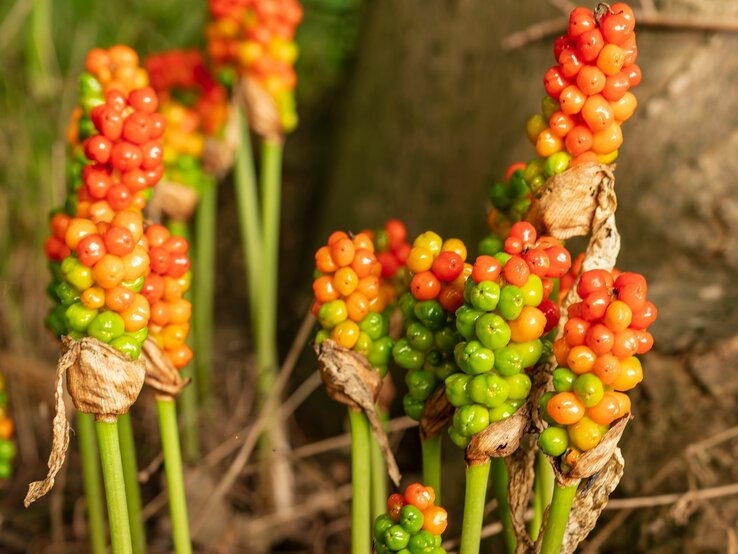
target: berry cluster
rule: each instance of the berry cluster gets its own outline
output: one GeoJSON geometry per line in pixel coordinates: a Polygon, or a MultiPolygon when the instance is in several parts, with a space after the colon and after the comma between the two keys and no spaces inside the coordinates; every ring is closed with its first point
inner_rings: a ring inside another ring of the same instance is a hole
{"type": "Polygon", "coordinates": [[[372,365],[377,368],[381,375],[385,375],[392,350],[393,342],[389,335],[389,320],[382,314],[387,304],[387,298],[382,292],[380,284],[381,267],[374,253],[375,245],[368,235],[361,233],[351,237],[346,232],[338,231],[331,234],[326,245],[318,249],[315,256],[316,266],[316,277],[313,283],[313,289],[316,300],[312,310],[322,328],[316,335],[316,345],[329,337],[341,346],[365,354],[372,365]]]}
{"type": "Polygon", "coordinates": [[[53,214],[50,220],[52,235],[46,242],[46,251],[53,277],[49,292],[56,304],[47,318],[47,324],[56,336],[67,335],[76,338],[91,336],[136,359],[150,327],[175,365],[180,368],[193,356],[188,347],[180,348],[179,336],[189,331],[190,307],[181,296],[189,286],[188,241],[162,233],[158,225],[144,233],[143,211],[150,191],[163,175],[163,147],[161,139],[167,123],[157,112],[158,97],[151,87],[129,89],[132,83],[121,83],[123,73],[114,79],[109,78],[109,73],[122,65],[137,65],[138,57],[126,47],[114,47],[107,51],[95,49],[88,56],[87,66],[90,72],[80,79],[82,92],[81,111],[87,110],[93,131],[76,136],[83,142],[72,142],[72,149],[82,153],[74,162],[71,173],[72,189],[64,209],[53,214]],[[174,308],[158,301],[155,322],[151,322],[151,304],[149,297],[174,303],[174,308]],[[155,281],[158,286],[144,288],[145,281],[155,281]],[[163,329],[169,323],[180,327],[163,329]]]}
{"type": "Polygon", "coordinates": [[[151,225],[144,231],[148,242],[151,272],[145,277],[141,292],[151,306],[151,316],[149,326],[149,333],[176,368],[181,369],[189,363],[193,354],[186,341],[190,331],[191,303],[183,297],[190,286],[191,275],[189,271],[190,261],[187,255],[189,244],[183,237],[172,235],[163,225],[151,225]]]}
{"type": "Polygon", "coordinates": [[[545,453],[552,456],[564,456],[564,463],[572,465],[581,453],[597,446],[612,422],[630,412],[630,401],[625,392],[634,388],[643,378],[641,363],[635,354],[646,354],[653,346],[653,338],[647,329],[657,318],[657,309],[646,297],[648,284],[641,274],[612,272],[596,269],[583,272],[577,285],[577,292],[582,299],[568,307],[569,319],[565,325],[564,336],[554,343],[554,353],[559,367],[554,371],[553,380],[555,390],[542,396],[540,408],[543,418],[551,425],[540,434],[539,443],[545,453]]]}
{"type": "Polygon", "coordinates": [[[302,6],[295,0],[209,0],[212,21],[206,27],[207,50],[217,68],[234,71],[258,83],[270,95],[278,109],[282,129],[287,133],[297,126],[294,94],[297,77],[293,67],[299,52],[294,41],[295,30],[303,15],[302,6]]]}
{"type": "Polygon", "coordinates": [[[412,276],[410,290],[401,297],[400,306],[404,321],[404,337],[399,340],[393,350],[393,358],[398,365],[408,371],[405,377],[409,392],[402,398],[406,414],[413,419],[420,419],[427,399],[441,382],[457,370],[453,356],[454,348],[461,338],[456,329],[454,318],[455,311],[463,302],[463,285],[472,267],[464,262],[468,253],[462,240],[452,238],[445,241],[436,233],[427,231],[416,238],[407,258],[407,267],[412,276]]]}
{"type": "Polygon", "coordinates": [[[138,358],[141,345],[146,338],[150,312],[149,303],[140,292],[150,265],[141,212],[125,210],[114,214],[110,221],[99,221],[58,213],[52,217],[52,230],[54,234],[47,242],[47,253],[52,261],[58,262],[51,267],[57,272],[54,294],[59,304],[49,316],[49,325],[57,335],[66,334],[75,339],[90,336],[109,344],[134,359],[138,358]]]}
{"type": "Polygon", "coordinates": [[[14,427],[12,419],[7,415],[7,395],[5,388],[4,377],[0,373],[0,480],[9,479],[12,474],[12,462],[16,452],[15,445],[11,439],[13,433],[14,427]]]}
{"type": "Polygon", "coordinates": [[[435,505],[435,493],[432,487],[426,487],[419,483],[413,483],[407,487],[404,494],[395,493],[389,497],[387,505],[388,512],[377,517],[374,524],[374,553],[381,554],[392,552],[400,552],[412,554],[445,554],[445,550],[441,547],[441,535],[446,530],[448,516],[445,509],[435,505]]]}
{"type": "Polygon", "coordinates": [[[462,371],[446,378],[446,391],[449,401],[456,409],[449,432],[452,439],[459,446],[465,447],[473,435],[483,430],[490,423],[507,418],[526,402],[531,386],[531,378],[525,371],[537,363],[544,351],[542,336],[558,325],[559,307],[547,297],[553,289],[553,280],[569,271],[570,255],[557,241],[549,237],[538,237],[534,228],[526,221],[514,224],[504,243],[505,251],[492,256],[480,255],[475,262],[464,292],[464,304],[456,313],[456,327],[465,340],[459,343],[454,349],[455,360],[462,371]]]}
{"type": "Polygon", "coordinates": [[[586,162],[609,163],[615,159],[623,139],[620,125],[631,117],[637,105],[636,97],[629,91],[641,82],[641,71],[635,63],[637,55],[634,13],[626,4],[619,2],[596,13],[579,6],[570,13],[568,32],[554,42],[554,55],[558,64],[549,69],[544,76],[544,87],[549,98],[544,103],[542,113],[532,117],[528,122],[528,132],[542,161],[544,172],[547,176],[561,172],[571,166],[586,162]]]}

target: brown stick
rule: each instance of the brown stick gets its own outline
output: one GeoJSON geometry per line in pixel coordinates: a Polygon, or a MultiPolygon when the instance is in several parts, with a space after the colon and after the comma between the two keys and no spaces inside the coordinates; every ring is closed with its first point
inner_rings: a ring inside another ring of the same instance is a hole
{"type": "MultiPolygon", "coordinates": [[[[644,28],[649,28],[679,30],[709,32],[720,32],[733,33],[738,32],[738,20],[725,17],[695,17],[687,15],[635,10],[637,26],[644,28]]],[[[556,34],[565,33],[568,23],[560,17],[554,18],[537,22],[520,31],[508,35],[502,39],[502,49],[509,50],[520,48],[528,44],[556,34]]]]}

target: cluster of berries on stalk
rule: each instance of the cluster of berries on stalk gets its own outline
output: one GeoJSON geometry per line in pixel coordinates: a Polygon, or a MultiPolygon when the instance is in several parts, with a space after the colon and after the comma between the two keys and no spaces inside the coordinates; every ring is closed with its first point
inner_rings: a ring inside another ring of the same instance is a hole
{"type": "Polygon", "coordinates": [[[207,51],[217,69],[234,72],[239,76],[244,76],[260,85],[269,95],[276,105],[283,131],[290,132],[296,127],[298,119],[295,107],[294,91],[297,79],[294,66],[298,53],[294,38],[296,28],[303,16],[303,9],[297,0],[210,0],[209,5],[212,19],[206,27],[207,51]]]}
{"type": "Polygon", "coordinates": [[[581,273],[576,290],[582,300],[569,306],[568,311],[569,318],[564,329],[564,335],[554,343],[553,350],[559,367],[553,372],[554,391],[542,395],[540,407],[542,417],[551,425],[540,434],[539,443],[545,454],[556,457],[561,456],[565,467],[575,464],[581,453],[596,447],[613,422],[630,412],[630,398],[625,394],[643,380],[642,366],[636,355],[645,354],[652,348],[653,338],[647,329],[656,320],[657,311],[653,303],[647,300],[647,283],[642,274],[595,269],[581,273]]]}
{"type": "Polygon", "coordinates": [[[12,474],[12,463],[16,453],[15,445],[12,439],[14,428],[13,420],[9,416],[7,412],[8,397],[5,388],[4,376],[0,372],[0,480],[9,479],[12,474]]]}
{"type": "Polygon", "coordinates": [[[374,523],[374,551],[378,554],[393,552],[407,552],[411,554],[445,554],[446,550],[441,547],[441,536],[447,527],[448,517],[446,510],[435,504],[435,493],[433,488],[419,483],[413,483],[406,488],[404,494],[395,493],[389,497],[387,505],[388,512],[377,517],[374,523]]]}
{"type": "Polygon", "coordinates": [[[446,378],[446,393],[450,403],[456,408],[449,431],[450,438],[460,447],[465,447],[472,436],[484,430],[489,424],[509,417],[527,401],[532,384],[528,372],[539,360],[548,346],[544,344],[543,336],[556,327],[559,319],[559,307],[547,297],[552,293],[553,280],[568,272],[571,262],[569,254],[554,238],[537,236],[535,229],[529,223],[521,222],[514,224],[505,242],[505,251],[492,256],[480,255],[475,262],[464,292],[464,305],[456,311],[456,327],[464,339],[454,348],[456,362],[461,371],[446,378]]]}
{"type": "Polygon", "coordinates": [[[316,275],[313,285],[315,300],[312,310],[322,328],[316,336],[316,345],[328,338],[334,340],[338,345],[364,354],[381,375],[385,375],[392,351],[393,342],[389,335],[389,319],[383,312],[387,305],[387,298],[380,287],[381,266],[374,255],[375,246],[370,237],[363,232],[351,237],[346,232],[338,231],[331,234],[326,245],[319,248],[315,255],[316,275]]]}
{"type": "MultiPolygon", "coordinates": [[[[47,240],[45,248],[53,278],[48,292],[56,303],[47,319],[47,324],[56,336],[67,335],[74,339],[90,336],[110,345],[133,359],[139,358],[142,344],[148,336],[152,305],[144,292],[144,284],[152,269],[163,279],[184,281],[166,288],[172,301],[181,300],[175,316],[168,322],[188,325],[191,312],[180,297],[189,285],[188,241],[167,235],[165,240],[152,242],[152,231],[146,233],[142,214],[152,187],[160,180],[164,171],[162,138],[166,125],[164,118],[157,112],[158,98],[152,87],[132,88],[137,84],[149,82],[145,70],[138,71],[138,57],[129,47],[119,46],[107,50],[93,49],[87,56],[87,72],[80,79],[81,96],[78,123],[88,116],[93,128],[84,132],[82,126],[73,121],[70,148],[74,157],[70,169],[71,190],[63,209],[52,214],[50,222],[52,236],[47,240]]],[[[191,351],[170,356],[177,367],[182,367],[181,360],[191,358],[191,351]]]]}
{"type": "Polygon", "coordinates": [[[611,6],[601,5],[596,14],[584,7],[576,7],[570,14],[568,32],[554,42],[554,54],[557,64],[549,69],[544,76],[544,86],[549,99],[544,102],[543,113],[532,117],[528,123],[528,133],[535,146],[545,173],[558,173],[574,165],[587,162],[609,163],[615,159],[623,139],[620,125],[631,117],[637,105],[636,97],[629,91],[641,82],[641,71],[636,64],[637,52],[634,13],[625,3],[616,3],[611,6]]]}
{"type": "Polygon", "coordinates": [[[405,377],[409,392],[403,397],[403,405],[407,415],[416,420],[420,418],[428,398],[442,381],[457,370],[453,356],[454,348],[461,338],[455,328],[454,314],[463,301],[464,282],[471,271],[471,266],[465,263],[467,250],[462,240],[452,238],[444,241],[436,232],[426,231],[415,239],[407,257],[407,268],[411,274],[410,290],[401,297],[399,302],[404,324],[404,335],[396,344],[393,350],[393,357],[398,366],[408,370],[405,377]]]}

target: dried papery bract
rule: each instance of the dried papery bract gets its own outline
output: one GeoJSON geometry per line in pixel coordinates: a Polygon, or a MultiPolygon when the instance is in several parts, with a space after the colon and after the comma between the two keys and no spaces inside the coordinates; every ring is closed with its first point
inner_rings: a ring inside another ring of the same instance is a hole
{"type": "Polygon", "coordinates": [[[137,399],[143,385],[145,372],[145,362],[140,359],[134,361],[107,344],[90,337],[74,340],[67,337],[62,337],[62,353],[57,365],[55,385],[55,415],[53,425],[53,435],[52,448],[48,464],[49,470],[45,480],[31,483],[24,502],[26,507],[51,490],[57,473],[63,464],[69,443],[69,425],[66,418],[63,396],[64,380],[66,375],[67,389],[77,410],[84,413],[94,414],[96,419],[108,422],[114,422],[118,416],[126,413],[137,399]]]}
{"type": "Polygon", "coordinates": [[[154,340],[150,338],[144,342],[142,349],[142,357],[146,364],[145,384],[154,390],[157,399],[168,400],[175,400],[186,386],[191,382],[192,378],[182,379],[179,372],[154,340]]]}
{"type": "Polygon", "coordinates": [[[197,206],[199,198],[198,192],[192,187],[170,180],[162,180],[157,186],[148,206],[148,212],[151,219],[155,221],[162,221],[162,215],[166,215],[170,219],[178,221],[189,221],[197,206]]]}
{"type": "Polygon", "coordinates": [[[399,486],[401,475],[375,407],[375,403],[381,386],[381,378],[363,355],[340,346],[330,339],[326,339],[315,347],[318,358],[320,374],[329,397],[357,412],[364,412],[368,418],[371,428],[386,461],[389,475],[395,485],[399,486]]]}
{"type": "Polygon", "coordinates": [[[246,109],[250,127],[259,135],[266,140],[278,142],[282,142],[284,134],[280,120],[278,108],[272,96],[258,83],[252,79],[244,78],[239,85],[237,93],[246,109]]]}
{"type": "Polygon", "coordinates": [[[450,404],[447,398],[445,385],[441,385],[429,396],[424,407],[419,423],[419,431],[421,439],[437,437],[447,428],[453,416],[454,410],[454,406],[450,404]]]}
{"type": "Polygon", "coordinates": [[[490,424],[482,431],[473,436],[466,450],[466,460],[468,465],[472,465],[485,463],[491,458],[499,458],[509,456],[518,449],[529,421],[531,407],[530,402],[527,401],[509,417],[490,424]]]}

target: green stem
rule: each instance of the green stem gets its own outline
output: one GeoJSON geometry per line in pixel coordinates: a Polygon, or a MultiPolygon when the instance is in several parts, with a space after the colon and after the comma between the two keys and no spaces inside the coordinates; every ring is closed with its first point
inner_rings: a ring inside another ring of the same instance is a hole
{"type": "Polygon", "coordinates": [[[126,498],[125,484],[119,442],[117,422],[109,422],[98,420],[95,423],[100,452],[100,456],[107,503],[112,550],[112,554],[133,554],[126,498]]]}
{"type": "Polygon", "coordinates": [[[436,497],[435,504],[441,505],[441,459],[442,435],[434,437],[428,437],[421,440],[423,485],[433,487],[436,497]]]}
{"type": "Polygon", "coordinates": [[[514,554],[516,550],[516,537],[513,525],[508,493],[508,483],[509,479],[507,467],[504,458],[491,458],[491,465],[493,488],[498,506],[498,510],[503,528],[503,533],[508,554],[514,554]]]}
{"type": "Polygon", "coordinates": [[[555,485],[547,522],[544,532],[541,550],[541,554],[559,554],[568,521],[569,515],[573,501],[577,491],[578,483],[568,487],[563,487],[556,483],[555,485]]]}
{"type": "Polygon", "coordinates": [[[77,429],[81,460],[83,485],[86,499],[86,504],[90,541],[90,554],[105,554],[107,549],[107,542],[104,515],[104,504],[102,494],[102,480],[99,463],[95,434],[94,415],[77,412],[77,429]]]}
{"type": "Polygon", "coordinates": [[[242,109],[238,108],[235,112],[238,127],[240,131],[240,139],[236,154],[234,182],[236,201],[238,210],[242,249],[244,264],[247,275],[252,328],[258,327],[258,302],[261,296],[260,289],[261,245],[261,230],[256,180],[250,138],[250,132],[245,122],[245,116],[242,109]]]}
{"type": "Polygon", "coordinates": [[[462,524],[462,532],[460,550],[460,554],[478,554],[481,540],[481,533],[490,467],[490,461],[479,464],[469,465],[466,469],[466,479],[465,500],[462,524]]]}
{"type": "MultiPolygon", "coordinates": [[[[371,511],[373,519],[386,512],[387,502],[387,484],[385,460],[378,443],[373,434],[370,433],[371,449],[371,511]]],[[[377,409],[383,424],[387,422],[387,415],[379,406],[377,409]]]]}
{"type": "MultiPolygon", "coordinates": [[[[191,376],[192,380],[188,386],[184,388],[178,398],[182,420],[181,432],[182,432],[183,453],[184,459],[191,463],[199,459],[200,455],[200,444],[197,411],[198,384],[191,364],[179,370],[183,380],[191,376]]],[[[183,237],[190,242],[190,234],[187,221],[169,220],[168,227],[171,234],[183,237]]],[[[197,252],[194,252],[194,258],[197,259],[197,252]]],[[[191,290],[186,295],[190,296],[191,290]]],[[[193,340],[191,335],[188,340],[193,340]]]]}
{"type": "MultiPolygon", "coordinates": [[[[280,224],[282,140],[265,138],[262,143],[260,168],[261,172],[262,213],[262,252],[258,311],[259,317],[256,331],[257,337],[258,384],[259,396],[262,404],[274,387],[279,362],[278,357],[277,323],[278,307],[278,273],[280,224]]],[[[265,459],[269,459],[271,453],[278,452],[278,457],[271,457],[270,474],[271,494],[275,509],[285,509],[292,504],[292,479],[291,468],[282,455],[288,446],[286,433],[281,418],[270,418],[270,423],[261,439],[260,448],[265,459]]]]}
{"type": "Polygon", "coordinates": [[[364,413],[349,409],[349,417],[352,442],[352,527],[351,531],[352,541],[352,554],[366,554],[371,552],[370,486],[370,431],[368,421],[364,413]]]}
{"type": "Polygon", "coordinates": [[[119,440],[125,484],[125,488],[132,545],[134,554],[142,554],[146,552],[146,540],[145,529],[141,512],[141,498],[138,480],[138,466],[136,456],[135,440],[129,412],[118,417],[118,424],[119,440]]]}
{"type": "Polygon", "coordinates": [[[175,552],[179,554],[190,554],[192,550],[189,529],[188,515],[183,475],[175,402],[171,400],[156,399],[167,485],[174,546],[175,552]]]}
{"type": "Polygon", "coordinates": [[[554,484],[554,475],[553,470],[545,455],[539,451],[536,455],[535,490],[534,503],[534,515],[530,525],[530,535],[533,540],[537,540],[539,535],[545,509],[551,502],[554,484]]]}
{"type": "Polygon", "coordinates": [[[196,356],[195,361],[195,372],[198,388],[200,403],[206,410],[210,407],[212,391],[212,372],[214,291],[216,215],[217,211],[217,186],[215,182],[208,182],[199,199],[195,223],[195,243],[196,253],[193,270],[193,280],[196,284],[192,291],[193,303],[193,330],[196,356]]]}

